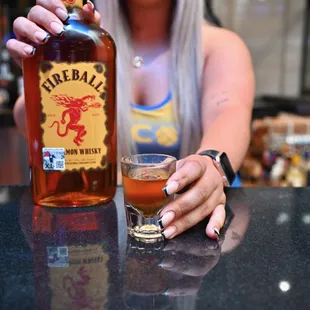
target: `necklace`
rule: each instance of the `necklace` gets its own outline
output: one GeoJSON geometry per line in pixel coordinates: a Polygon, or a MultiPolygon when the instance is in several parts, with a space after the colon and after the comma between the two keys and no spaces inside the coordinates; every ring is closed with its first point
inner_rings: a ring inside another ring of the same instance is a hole
{"type": "Polygon", "coordinates": [[[141,68],[144,62],[144,61],[143,57],[139,56],[135,56],[132,63],[135,69],[136,68],[138,69],[141,68]]]}

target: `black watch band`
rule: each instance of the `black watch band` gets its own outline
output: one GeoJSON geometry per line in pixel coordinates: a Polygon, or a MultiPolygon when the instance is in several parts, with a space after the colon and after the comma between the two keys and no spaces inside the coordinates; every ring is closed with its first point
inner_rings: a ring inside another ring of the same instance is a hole
{"type": "Polygon", "coordinates": [[[215,166],[217,168],[221,175],[223,179],[224,185],[228,187],[232,185],[234,181],[235,177],[235,173],[233,169],[226,153],[214,150],[208,150],[198,153],[198,155],[207,156],[208,156],[212,159],[215,166]]]}

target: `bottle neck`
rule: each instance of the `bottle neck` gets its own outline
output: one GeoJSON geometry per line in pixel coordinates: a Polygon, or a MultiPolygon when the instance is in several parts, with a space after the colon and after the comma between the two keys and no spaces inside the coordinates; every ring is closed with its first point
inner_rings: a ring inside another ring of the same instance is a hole
{"type": "Polygon", "coordinates": [[[81,9],[77,7],[67,7],[68,13],[71,20],[73,19],[77,20],[81,20],[82,18],[82,9],[81,9]]]}

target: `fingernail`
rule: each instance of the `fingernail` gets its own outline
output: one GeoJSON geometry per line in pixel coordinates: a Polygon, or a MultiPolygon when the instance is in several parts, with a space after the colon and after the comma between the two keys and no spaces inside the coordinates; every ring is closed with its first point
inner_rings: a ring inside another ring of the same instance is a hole
{"type": "Polygon", "coordinates": [[[167,197],[171,195],[176,193],[179,185],[178,182],[174,181],[172,182],[171,183],[167,185],[162,189],[164,193],[166,196],[167,197]]]}
{"type": "Polygon", "coordinates": [[[61,8],[57,8],[55,12],[58,17],[63,21],[64,21],[64,22],[68,20],[69,16],[67,12],[61,8]]]}
{"type": "Polygon", "coordinates": [[[218,239],[220,236],[219,230],[218,230],[215,226],[214,231],[217,236],[218,239]]]}
{"type": "Polygon", "coordinates": [[[30,55],[34,55],[36,50],[36,48],[29,46],[27,46],[22,49],[24,50],[26,54],[30,55]]]}
{"type": "Polygon", "coordinates": [[[177,230],[175,226],[171,226],[169,227],[162,232],[162,234],[165,239],[169,239],[176,233],[176,229],[177,230]]]}
{"type": "Polygon", "coordinates": [[[67,23],[70,18],[69,14],[68,16],[63,22],[63,23],[67,23]]]}
{"type": "Polygon", "coordinates": [[[64,31],[65,31],[62,25],[56,22],[52,22],[50,25],[51,28],[53,32],[59,36],[63,35],[64,31]]]}
{"type": "Polygon", "coordinates": [[[165,252],[171,251],[176,249],[176,247],[175,243],[171,241],[172,242],[169,242],[163,250],[165,252]]]}
{"type": "Polygon", "coordinates": [[[45,35],[47,36],[42,40],[43,43],[47,43],[51,37],[50,34],[45,35]]]}
{"type": "Polygon", "coordinates": [[[50,36],[50,35],[46,33],[41,31],[38,31],[34,33],[34,35],[35,39],[41,42],[45,43],[49,40],[50,36]]]}
{"type": "Polygon", "coordinates": [[[65,31],[64,28],[62,32],[61,30],[61,32],[57,34],[57,36],[61,36],[60,37],[64,35],[65,31]]]}
{"type": "Polygon", "coordinates": [[[173,268],[175,264],[174,263],[171,259],[163,259],[165,260],[158,265],[164,269],[171,269],[173,268]]]}
{"type": "Polygon", "coordinates": [[[94,14],[95,12],[95,6],[93,2],[89,0],[87,2],[88,5],[90,5],[93,11],[94,14]]]}
{"type": "Polygon", "coordinates": [[[158,223],[162,229],[171,223],[175,217],[175,212],[171,211],[170,211],[166,213],[158,220],[158,223]]]}

